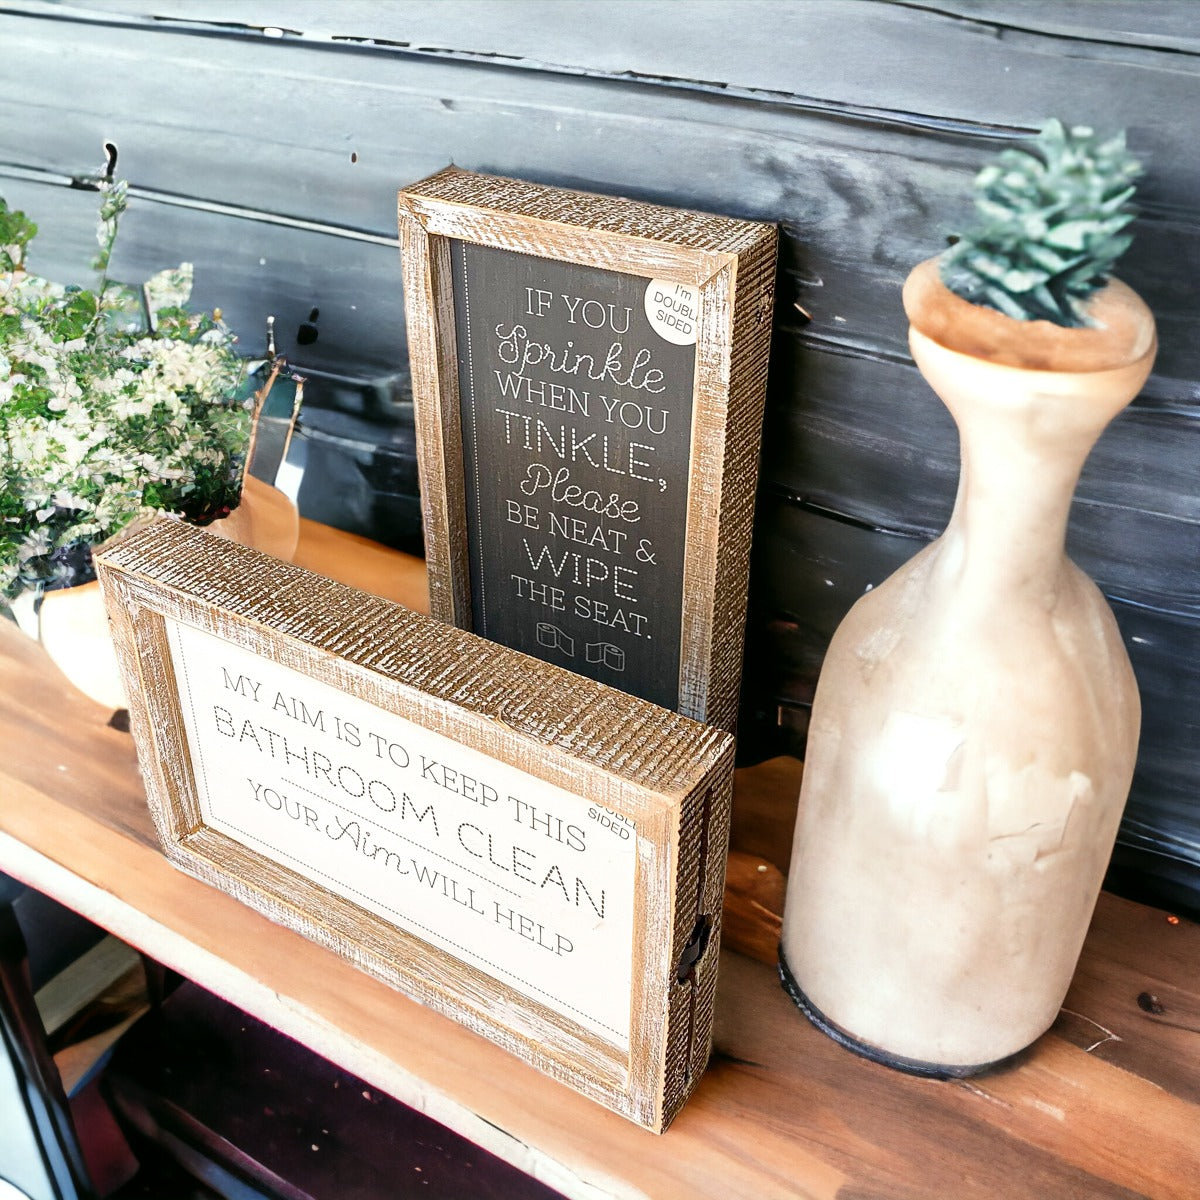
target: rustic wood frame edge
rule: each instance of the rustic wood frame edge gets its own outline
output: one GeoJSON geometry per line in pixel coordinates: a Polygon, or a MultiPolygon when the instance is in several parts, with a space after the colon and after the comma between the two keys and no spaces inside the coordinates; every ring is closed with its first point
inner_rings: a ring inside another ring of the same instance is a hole
{"type": "Polygon", "coordinates": [[[449,264],[449,243],[459,240],[626,273],[687,283],[700,289],[702,314],[695,373],[680,645],[679,712],[732,731],[736,724],[756,479],[766,390],[767,358],[772,322],[777,236],[776,226],[533,184],[449,168],[398,192],[398,206],[421,489],[433,616],[465,629],[473,625],[453,292],[449,264]]]}
{"type": "Polygon", "coordinates": [[[381,600],[177,522],[163,520],[117,541],[96,558],[130,703],[131,725],[143,767],[149,805],[165,854],[174,864],[337,953],[393,987],[479,1032],[541,1070],[649,1129],[661,1131],[681,1106],[703,1069],[711,1039],[711,995],[717,967],[716,939],[681,979],[677,968],[702,918],[718,927],[734,755],[730,736],[381,600]],[[630,1034],[627,1053],[487,974],[203,824],[167,632],[170,621],[201,629],[433,729],[447,730],[482,752],[620,811],[636,813],[638,823],[630,1034]],[[466,682],[477,690],[461,705],[428,683],[474,653],[477,661],[465,667],[466,682]]]}

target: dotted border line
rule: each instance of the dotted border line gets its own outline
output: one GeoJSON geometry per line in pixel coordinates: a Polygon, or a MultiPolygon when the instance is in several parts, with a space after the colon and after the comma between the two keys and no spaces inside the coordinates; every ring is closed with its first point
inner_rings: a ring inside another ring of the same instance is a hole
{"type": "Polygon", "coordinates": [[[467,343],[468,382],[470,401],[473,471],[475,478],[475,539],[478,546],[480,603],[479,626],[477,632],[485,637],[487,633],[486,571],[484,567],[484,543],[481,533],[481,497],[477,425],[478,426],[470,304],[466,242],[460,240],[459,245],[463,281],[464,315],[467,343]]]}
{"type": "MultiPolygon", "coordinates": [[[[553,1004],[585,1018],[593,1025],[614,1035],[620,1044],[630,1045],[630,1036],[600,1021],[590,1013],[569,1004],[560,997],[533,984],[509,969],[484,958],[468,948],[423,925],[404,914],[353,888],[332,876],[318,870],[309,863],[265,842],[229,821],[223,821],[226,827],[233,830],[249,841],[297,864],[335,885],[335,891],[360,897],[407,922],[412,927],[430,935],[467,957],[468,965],[481,964],[490,968],[500,975],[516,981],[529,991],[551,1000],[553,1004]]],[[[180,652],[175,666],[182,672],[189,708],[195,728],[199,728],[194,707],[194,699],[184,657],[180,652]]],[[[206,769],[203,776],[205,795],[210,811],[210,818],[214,817],[211,799],[208,794],[206,769]]],[[[192,747],[203,765],[203,754],[199,745],[192,747]]],[[[176,645],[172,649],[182,649],[176,645]]]]}
{"type": "MultiPolygon", "coordinates": [[[[184,732],[188,747],[200,762],[201,774],[197,783],[202,784],[204,794],[203,798],[212,814],[212,802],[208,784],[208,770],[204,763],[203,746],[199,734],[200,723],[195,711],[193,694],[186,661],[179,633],[181,626],[179,622],[172,621],[168,630],[168,638],[172,653],[172,660],[177,672],[182,672],[189,712],[191,716],[191,728],[189,729],[186,722],[184,732]]],[[[196,632],[204,633],[189,626],[196,632]]],[[[203,817],[203,806],[200,813],[203,817]]]]}
{"type": "Polygon", "coordinates": [[[386,905],[377,899],[352,887],[336,877],[315,868],[309,863],[263,841],[253,834],[230,822],[224,822],[228,828],[271,852],[300,865],[313,874],[333,884],[336,893],[356,896],[406,922],[409,927],[429,934],[468,957],[468,963],[480,963],[518,982],[529,990],[550,999],[560,1006],[586,1018],[595,1025],[612,1033],[619,1038],[623,1036],[619,1030],[605,1024],[586,1011],[568,1004],[553,993],[538,987],[508,968],[485,959],[476,952],[453,941],[438,931],[422,924],[403,912],[386,905]]]}

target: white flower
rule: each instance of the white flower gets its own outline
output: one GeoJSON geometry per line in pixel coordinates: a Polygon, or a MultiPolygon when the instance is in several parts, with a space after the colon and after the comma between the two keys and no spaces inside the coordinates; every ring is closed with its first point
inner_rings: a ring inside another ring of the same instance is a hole
{"type": "Polygon", "coordinates": [[[65,292],[63,285],[54,283],[24,271],[0,275],[0,296],[3,296],[12,311],[27,306],[33,301],[60,298],[65,292]]]}
{"type": "MultiPolygon", "coordinates": [[[[102,541],[157,504],[171,511],[198,511],[227,503],[239,480],[249,431],[248,407],[231,408],[228,399],[242,375],[229,332],[219,325],[200,334],[209,321],[180,312],[170,317],[171,338],[138,332],[131,290],[113,285],[81,295],[21,270],[0,274],[0,390],[0,477],[17,510],[0,524],[0,600],[53,575],[57,567],[48,556],[79,541],[102,541]]],[[[192,267],[184,264],[151,280],[152,307],[181,309],[191,289],[192,267]]],[[[124,200],[122,184],[106,188],[98,237],[106,260],[124,200]]]]}
{"type": "Polygon", "coordinates": [[[183,307],[189,299],[192,291],[194,271],[193,264],[184,262],[175,268],[162,271],[147,281],[144,288],[151,312],[157,314],[161,309],[169,307],[183,307]]]}
{"type": "Polygon", "coordinates": [[[33,557],[48,554],[52,548],[49,532],[42,528],[34,531],[25,538],[18,551],[18,558],[20,562],[26,562],[33,557]]]}

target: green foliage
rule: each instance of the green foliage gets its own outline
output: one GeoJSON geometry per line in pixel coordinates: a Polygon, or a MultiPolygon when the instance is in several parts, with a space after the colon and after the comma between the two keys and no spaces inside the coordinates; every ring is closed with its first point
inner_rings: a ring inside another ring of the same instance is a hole
{"type": "Polygon", "coordinates": [[[158,316],[157,328],[147,330],[138,294],[108,282],[107,273],[127,192],[123,182],[104,182],[98,230],[98,286],[93,290],[64,287],[26,272],[23,261],[37,226],[0,200],[0,603],[27,590],[83,581],[78,572],[90,572],[90,548],[145,514],[161,510],[203,523],[237,505],[250,429],[250,403],[241,387],[244,372],[230,333],[215,315],[187,310],[193,271],[188,263],[160,274],[145,285],[149,306],[158,316]]]}
{"type": "Polygon", "coordinates": [[[1124,231],[1137,213],[1131,202],[1142,168],[1126,149],[1124,133],[1103,141],[1087,126],[1066,129],[1058,120],[1048,121],[1028,148],[1008,149],[980,171],[975,181],[976,226],[962,235],[940,258],[941,282],[966,301],[995,309],[1018,320],[1044,319],[1068,328],[1088,325],[1086,301],[1107,282],[1114,264],[1133,240],[1124,231]]]}
{"type": "Polygon", "coordinates": [[[22,267],[29,242],[36,236],[37,227],[23,212],[11,210],[0,196],[0,272],[11,271],[22,267]]]}

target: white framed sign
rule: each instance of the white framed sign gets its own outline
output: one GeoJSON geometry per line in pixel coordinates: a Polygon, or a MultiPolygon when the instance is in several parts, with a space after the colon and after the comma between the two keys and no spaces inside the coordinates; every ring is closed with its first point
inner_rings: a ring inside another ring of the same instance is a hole
{"type": "Polygon", "coordinates": [[[499,980],[624,1050],[628,1050],[636,844],[628,818],[616,838],[596,825],[596,805],[480,752],[188,625],[168,620],[166,628],[203,823],[499,980]]]}
{"type": "Polygon", "coordinates": [[[709,1045],[732,771],[732,741],[727,734],[178,522],[163,520],[122,540],[96,558],[130,698],[132,726],[160,839],[170,860],[470,1027],[640,1124],[661,1131],[702,1072],[709,1045]]]}

